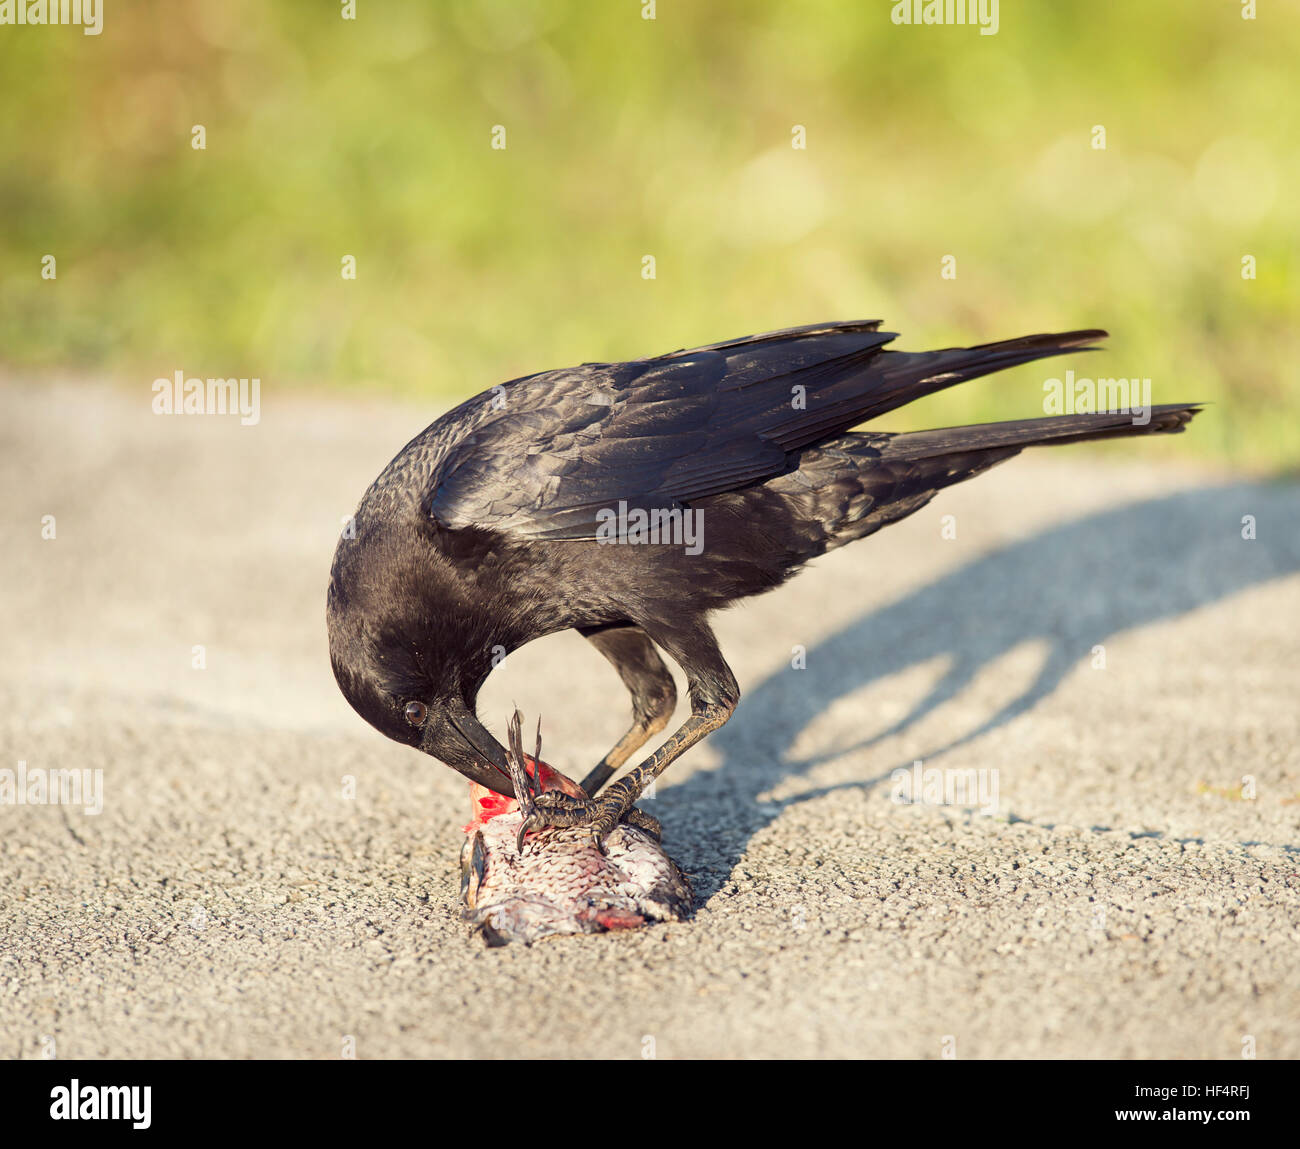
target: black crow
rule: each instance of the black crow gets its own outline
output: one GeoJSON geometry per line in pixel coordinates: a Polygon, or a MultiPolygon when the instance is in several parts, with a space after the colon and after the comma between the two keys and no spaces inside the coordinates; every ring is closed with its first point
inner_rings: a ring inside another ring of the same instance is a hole
{"type": "Polygon", "coordinates": [[[831,323],[771,332],[627,363],[595,363],[518,378],[470,399],[434,422],[401,450],[366,492],[334,556],[327,607],[331,659],[337,682],[351,705],[383,734],[423,750],[484,787],[513,796],[507,752],[475,717],[476,694],[500,658],[534,639],[572,627],[612,663],[632,695],[632,726],[582,783],[586,800],[557,792],[538,795],[530,825],[583,825],[601,842],[655,777],[688,748],[727,721],[739,701],[738,687],[707,622],[710,612],[782,584],[809,560],[914,513],[944,489],[1032,446],[1181,430],[1200,408],[1194,404],[1155,406],[1144,423],[1127,413],[1074,414],[900,434],[849,429],[953,384],[1047,356],[1094,348],[1104,330],[1037,335],[972,347],[910,353],[883,349],[895,337],[872,322],[831,323]],[[599,794],[606,782],[673,715],[677,692],[659,651],[677,661],[689,684],[691,715],[655,754],[599,794]]]}

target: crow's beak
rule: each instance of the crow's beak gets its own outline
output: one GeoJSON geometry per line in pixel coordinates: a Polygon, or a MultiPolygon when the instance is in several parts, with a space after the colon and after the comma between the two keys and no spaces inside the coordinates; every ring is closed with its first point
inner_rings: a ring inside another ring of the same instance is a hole
{"type": "Polygon", "coordinates": [[[464,776],[497,793],[511,797],[515,796],[506,751],[481,724],[471,710],[459,701],[455,701],[444,711],[459,744],[454,751],[444,746],[425,746],[426,750],[445,761],[464,776]]]}

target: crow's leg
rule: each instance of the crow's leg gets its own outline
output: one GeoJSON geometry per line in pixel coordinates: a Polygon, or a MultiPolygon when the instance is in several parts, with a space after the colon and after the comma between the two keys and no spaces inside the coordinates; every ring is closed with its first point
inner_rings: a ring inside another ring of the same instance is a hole
{"type": "Polygon", "coordinates": [[[652,736],[665,728],[676,706],[677,696],[673,679],[650,639],[642,629],[630,623],[580,629],[580,633],[614,666],[632,697],[633,725],[581,782],[583,790],[593,797],[607,781],[652,736]]]}
{"type": "Polygon", "coordinates": [[[587,827],[598,844],[626,817],[645,787],[685,751],[725,723],[732,714],[739,699],[739,689],[706,623],[701,620],[683,626],[647,625],[644,631],[680,665],[688,678],[692,714],[653,755],[607,789],[596,799],[580,800],[549,794],[540,796],[533,814],[525,821],[524,828],[532,830],[546,825],[587,827]]]}

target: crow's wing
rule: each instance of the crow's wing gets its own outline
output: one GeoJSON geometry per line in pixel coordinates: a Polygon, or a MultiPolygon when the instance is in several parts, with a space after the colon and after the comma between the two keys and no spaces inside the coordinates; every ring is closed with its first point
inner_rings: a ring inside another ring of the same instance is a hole
{"type": "Polygon", "coordinates": [[[791,453],[835,435],[871,417],[956,381],[1077,346],[1102,332],[1077,332],[1064,336],[1035,336],[982,347],[911,354],[880,351],[895,335],[878,330],[879,320],[786,329],[630,363],[596,364],[535,375],[504,385],[498,410],[483,406],[476,427],[453,447],[433,474],[427,504],[430,515],[449,528],[483,527],[526,539],[595,538],[601,510],[675,508],[703,497],[743,487],[789,470],[791,453]]]}
{"type": "Polygon", "coordinates": [[[600,510],[625,502],[629,507],[672,508],[710,494],[737,488],[786,470],[788,451],[826,433],[819,427],[840,424],[829,409],[851,397],[836,394],[835,385],[858,373],[893,335],[877,332],[878,321],[791,329],[629,363],[597,364],[539,374],[504,385],[499,407],[455,447],[434,477],[429,512],[447,527],[479,526],[527,538],[594,538],[600,510]]]}

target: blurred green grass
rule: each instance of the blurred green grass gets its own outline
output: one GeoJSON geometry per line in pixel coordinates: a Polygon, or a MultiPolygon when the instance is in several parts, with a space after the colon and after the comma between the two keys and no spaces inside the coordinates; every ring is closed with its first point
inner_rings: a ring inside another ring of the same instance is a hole
{"type": "MultiPolygon", "coordinates": [[[[102,36],[62,27],[0,27],[0,358],[13,373],[107,375],[142,384],[175,373],[260,376],[264,385],[459,398],[510,377],[588,360],[629,358],[760,330],[836,318],[883,318],[905,349],[976,342],[1037,331],[1101,325],[1112,332],[1109,352],[1070,364],[1081,373],[1151,377],[1155,402],[1192,399],[1216,404],[1171,450],[1253,469],[1293,468],[1300,457],[1300,352],[1293,274],[1300,238],[1297,139],[1300,18],[1268,3],[1248,22],[1235,0],[1002,4],[997,36],[968,27],[897,27],[889,3],[658,0],[656,20],[642,20],[642,0],[451,0],[435,5],[359,0],[353,22],[330,0],[176,2],[107,3],[102,36]],[[58,280],[40,279],[43,255],[57,256],[58,280]],[[1242,255],[1258,258],[1258,279],[1241,279],[1242,255]],[[205,125],[207,150],[190,148],[193,124],[205,125]],[[1107,150],[1091,148],[1093,125],[1106,126],[1107,150]],[[345,254],[357,257],[356,281],[340,277],[345,254]],[[806,127],[807,149],[791,148],[793,125],[806,127]],[[940,277],[943,256],[957,257],[956,279],[940,277]],[[506,126],[507,148],[490,147],[495,124],[506,126]],[[641,277],[645,254],[657,259],[656,279],[641,277]]],[[[903,427],[1040,414],[1042,365],[949,391],[889,420],[903,427]]]]}

